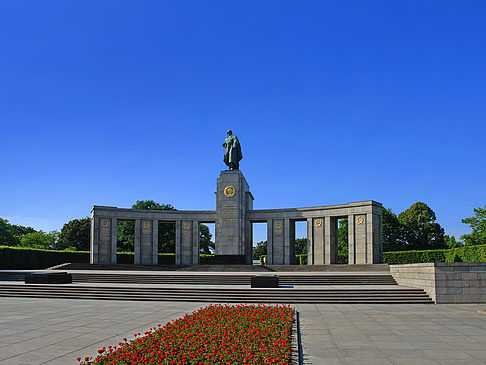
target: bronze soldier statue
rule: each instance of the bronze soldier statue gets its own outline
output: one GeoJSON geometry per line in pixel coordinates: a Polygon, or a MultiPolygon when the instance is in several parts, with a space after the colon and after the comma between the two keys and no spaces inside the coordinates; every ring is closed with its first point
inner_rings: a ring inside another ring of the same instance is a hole
{"type": "Polygon", "coordinates": [[[239,162],[242,158],[241,147],[239,142],[237,136],[233,135],[231,130],[228,130],[227,133],[228,136],[223,143],[223,147],[225,147],[224,162],[228,166],[230,170],[239,170],[239,162]]]}

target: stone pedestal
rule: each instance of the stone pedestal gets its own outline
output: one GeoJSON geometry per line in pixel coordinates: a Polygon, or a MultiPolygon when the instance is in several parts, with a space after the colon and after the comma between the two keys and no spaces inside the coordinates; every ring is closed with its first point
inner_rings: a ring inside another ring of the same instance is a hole
{"type": "Polygon", "coordinates": [[[249,186],[240,170],[229,170],[222,171],[217,181],[216,204],[215,242],[216,256],[215,261],[220,264],[240,262],[241,263],[251,264],[252,242],[252,228],[251,224],[247,219],[247,212],[253,209],[253,198],[249,190],[249,186]]]}

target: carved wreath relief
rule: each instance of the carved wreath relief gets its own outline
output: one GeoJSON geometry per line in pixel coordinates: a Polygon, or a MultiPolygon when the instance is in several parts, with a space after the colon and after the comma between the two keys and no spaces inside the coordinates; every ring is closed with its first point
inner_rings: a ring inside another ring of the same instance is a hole
{"type": "Polygon", "coordinates": [[[321,227],[323,223],[322,219],[316,219],[315,222],[315,226],[317,227],[321,227]]]}
{"type": "Polygon", "coordinates": [[[106,227],[104,228],[108,227],[109,223],[107,219],[103,219],[101,222],[102,227],[106,227]]]}
{"type": "Polygon", "coordinates": [[[143,227],[146,229],[150,228],[150,222],[148,221],[144,221],[143,223],[143,227]]]}
{"type": "Polygon", "coordinates": [[[188,230],[192,227],[191,226],[190,222],[184,222],[183,226],[184,230],[188,230]]]}
{"type": "Polygon", "coordinates": [[[236,189],[232,186],[228,186],[224,188],[224,193],[226,197],[230,198],[234,197],[236,193],[236,189]]]}
{"type": "Polygon", "coordinates": [[[364,217],[362,216],[358,216],[357,219],[357,224],[363,224],[364,222],[364,217]]]}

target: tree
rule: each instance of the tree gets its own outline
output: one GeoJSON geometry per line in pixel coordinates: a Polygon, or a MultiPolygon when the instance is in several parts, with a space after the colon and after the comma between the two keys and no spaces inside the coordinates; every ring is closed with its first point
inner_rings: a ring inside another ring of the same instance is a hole
{"type": "Polygon", "coordinates": [[[407,249],[402,236],[403,235],[402,228],[397,216],[393,213],[391,209],[387,208],[383,208],[382,222],[383,228],[383,251],[398,251],[407,249]]]}
{"type": "Polygon", "coordinates": [[[32,233],[37,231],[31,227],[27,227],[19,225],[14,225],[10,224],[8,220],[0,218],[0,245],[15,246],[20,245],[22,236],[28,233],[32,233]]]}
{"type": "Polygon", "coordinates": [[[480,208],[474,209],[475,216],[468,218],[462,219],[462,223],[468,224],[471,227],[472,231],[470,234],[465,234],[460,237],[464,242],[466,246],[475,245],[486,244],[486,204],[484,208],[480,208]]]}
{"type": "Polygon", "coordinates": [[[87,218],[74,219],[65,224],[64,225],[61,230],[59,243],[57,249],[65,249],[71,247],[79,251],[89,251],[90,247],[90,229],[91,221],[89,217],[85,217],[87,218]]]}
{"type": "Polygon", "coordinates": [[[349,253],[348,244],[348,219],[340,219],[338,225],[338,230],[337,234],[338,244],[338,263],[343,264],[348,264],[348,251],[349,253]]]}
{"type": "Polygon", "coordinates": [[[0,245],[13,246],[20,244],[16,240],[12,232],[11,227],[11,226],[8,220],[1,218],[0,219],[0,245]]]}
{"type": "Polygon", "coordinates": [[[208,226],[203,224],[200,224],[200,253],[203,254],[213,254],[215,251],[215,246],[214,242],[211,241],[212,236],[211,234],[208,226]]]}
{"type": "Polygon", "coordinates": [[[455,236],[444,235],[444,240],[448,248],[453,248],[460,247],[462,246],[462,242],[458,241],[456,241],[455,236]]]}
{"type": "Polygon", "coordinates": [[[295,239],[295,253],[296,255],[307,254],[307,238],[297,238],[299,239],[295,239]]]}
{"type": "Polygon", "coordinates": [[[25,247],[47,249],[51,249],[55,248],[56,244],[59,239],[59,231],[52,231],[48,233],[42,231],[37,231],[25,234],[21,239],[21,246],[25,247]]]}
{"type": "Polygon", "coordinates": [[[252,258],[254,260],[258,260],[261,255],[267,255],[267,241],[260,241],[259,243],[258,241],[255,247],[253,247],[253,251],[252,258]]]}
{"type": "Polygon", "coordinates": [[[398,215],[398,220],[402,227],[403,236],[407,249],[412,250],[417,250],[436,249],[447,248],[446,244],[444,241],[444,229],[437,223],[435,223],[436,217],[434,211],[426,204],[422,202],[416,202],[409,208],[398,215]]]}

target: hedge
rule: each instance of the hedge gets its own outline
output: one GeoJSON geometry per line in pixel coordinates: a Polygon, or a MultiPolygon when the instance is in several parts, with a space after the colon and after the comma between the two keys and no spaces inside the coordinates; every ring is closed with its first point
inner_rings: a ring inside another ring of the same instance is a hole
{"type": "MultiPolygon", "coordinates": [[[[0,269],[42,269],[65,263],[89,263],[89,252],[83,251],[63,251],[36,249],[20,247],[0,246],[0,269]]],[[[384,252],[383,255],[384,263],[391,264],[428,263],[429,262],[486,262],[486,245],[478,245],[476,246],[465,246],[451,249],[429,250],[420,250],[384,252]]],[[[175,254],[169,253],[158,253],[158,265],[175,265],[175,254]]],[[[120,264],[133,264],[134,260],[134,253],[128,253],[118,252],[116,261],[120,264]]],[[[200,254],[200,265],[210,265],[214,264],[214,255],[210,255],[200,254]]],[[[307,265],[307,254],[296,255],[296,265],[307,265]]],[[[266,255],[259,256],[261,266],[263,264],[263,259],[266,255]]],[[[344,261],[344,257],[339,257],[339,262],[344,261]]]]}
{"type": "Polygon", "coordinates": [[[417,263],[440,262],[486,262],[486,245],[479,245],[475,246],[466,246],[450,249],[428,250],[420,250],[384,252],[383,257],[384,263],[391,264],[404,264],[417,263]]]}
{"type": "Polygon", "coordinates": [[[20,247],[0,246],[0,268],[5,269],[42,269],[68,262],[75,263],[85,263],[89,262],[89,252],[81,251],[63,251],[49,250],[26,248],[20,247]]]}
{"type": "MultiPolygon", "coordinates": [[[[21,247],[4,246],[0,246],[0,269],[43,269],[65,263],[89,263],[89,252],[85,251],[65,251],[38,249],[21,247]]],[[[117,264],[134,264],[134,252],[117,252],[117,264]]],[[[175,265],[175,254],[171,253],[158,253],[158,265],[175,265]]],[[[200,265],[209,265],[214,264],[214,255],[210,255],[200,254],[200,265]]]]}

